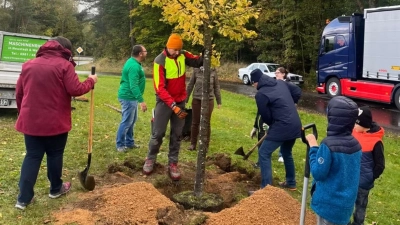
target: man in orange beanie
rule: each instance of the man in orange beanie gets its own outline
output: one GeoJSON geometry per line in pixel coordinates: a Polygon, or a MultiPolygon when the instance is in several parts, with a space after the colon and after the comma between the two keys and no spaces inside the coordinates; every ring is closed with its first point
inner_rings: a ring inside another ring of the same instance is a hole
{"type": "Polygon", "coordinates": [[[187,114],[184,109],[187,95],[185,81],[186,65],[191,67],[200,68],[203,64],[203,57],[193,55],[189,52],[182,50],[183,44],[181,37],[177,34],[171,34],[167,42],[166,47],[154,60],[154,67],[153,74],[154,86],[156,94],[156,102],[153,125],[152,131],[152,135],[149,142],[149,151],[143,169],[143,173],[147,175],[152,173],[160,147],[163,141],[168,123],[170,120],[170,135],[168,161],[168,172],[171,179],[175,181],[180,180],[181,175],[177,165],[181,141],[180,138],[185,121],[184,119],[187,114]]]}

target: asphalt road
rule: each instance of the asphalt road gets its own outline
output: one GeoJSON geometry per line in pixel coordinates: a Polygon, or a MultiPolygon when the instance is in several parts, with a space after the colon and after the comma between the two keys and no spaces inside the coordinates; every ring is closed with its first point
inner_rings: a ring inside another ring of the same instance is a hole
{"type": "MultiPolygon", "coordinates": [[[[361,100],[353,99],[360,107],[366,105],[370,107],[373,118],[375,122],[376,122],[386,130],[396,133],[400,133],[400,111],[393,105],[384,104],[366,101],[361,100]]],[[[326,95],[323,95],[312,92],[303,92],[301,99],[299,102],[298,107],[309,111],[324,114],[326,114],[326,109],[328,102],[330,98],[326,95]]],[[[228,91],[245,95],[253,98],[257,91],[253,86],[245,85],[240,83],[220,82],[221,88],[228,91]]]]}

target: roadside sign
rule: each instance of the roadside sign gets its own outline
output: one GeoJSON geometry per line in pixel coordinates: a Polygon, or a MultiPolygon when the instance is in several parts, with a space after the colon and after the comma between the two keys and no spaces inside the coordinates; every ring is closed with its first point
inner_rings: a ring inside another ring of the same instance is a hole
{"type": "Polygon", "coordinates": [[[40,46],[44,44],[47,40],[43,39],[24,37],[13,36],[3,35],[3,45],[1,49],[0,47],[1,52],[1,56],[0,61],[13,62],[19,62],[23,63],[28,60],[36,57],[36,53],[40,47],[40,46]]]}
{"type": "Polygon", "coordinates": [[[80,55],[83,51],[84,50],[80,47],[79,46],[76,50],[80,55]]]}

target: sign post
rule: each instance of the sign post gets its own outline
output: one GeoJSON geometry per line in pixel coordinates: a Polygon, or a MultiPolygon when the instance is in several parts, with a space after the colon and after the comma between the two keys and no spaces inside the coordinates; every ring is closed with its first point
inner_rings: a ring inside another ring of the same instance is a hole
{"type": "Polygon", "coordinates": [[[83,51],[84,50],[80,47],[79,46],[76,50],[78,53],[78,64],[77,64],[79,67],[80,55],[83,51]]]}

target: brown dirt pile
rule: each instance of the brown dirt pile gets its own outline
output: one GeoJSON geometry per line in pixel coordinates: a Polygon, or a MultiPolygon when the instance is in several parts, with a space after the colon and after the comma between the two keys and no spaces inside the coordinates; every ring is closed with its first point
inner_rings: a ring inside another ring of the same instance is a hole
{"type": "MultiPolygon", "coordinates": [[[[120,181],[129,182],[125,184],[117,183],[110,186],[106,185],[91,192],[84,193],[80,195],[81,201],[75,203],[53,214],[55,219],[52,222],[57,225],[66,224],[91,225],[123,225],[128,224],[139,225],[146,224],[153,225],[174,225],[197,224],[201,223],[191,223],[195,219],[199,218],[200,212],[189,210],[185,210],[171,201],[150,183],[146,182],[131,182],[131,178],[120,181]]],[[[210,217],[206,222],[207,225],[219,225],[230,224],[234,225],[238,224],[243,225],[271,224],[276,225],[294,225],[299,224],[300,210],[300,203],[289,195],[286,191],[272,186],[269,186],[261,190],[257,191],[251,196],[247,197],[231,208],[227,208],[218,213],[203,213],[210,217]]],[[[222,193],[236,193],[235,187],[222,185],[225,184],[233,184],[244,179],[240,173],[231,173],[219,175],[215,174],[208,180],[207,191],[217,192],[226,198],[233,200],[233,197],[222,193]]],[[[306,225],[315,225],[315,216],[311,212],[307,212],[306,221],[306,225]]]]}
{"type": "Polygon", "coordinates": [[[85,200],[84,199],[86,207],[89,201],[91,203],[90,210],[83,210],[79,208],[62,212],[58,212],[53,215],[56,217],[56,224],[61,224],[76,223],[82,225],[107,224],[158,224],[157,217],[158,210],[165,211],[170,211],[177,208],[175,204],[157,190],[152,184],[145,182],[137,182],[106,189],[101,194],[85,200]]]}
{"type": "MultiPolygon", "coordinates": [[[[271,224],[278,225],[292,225],[299,224],[301,205],[298,201],[294,199],[287,193],[283,190],[272,186],[268,186],[261,190],[257,191],[251,196],[242,200],[236,205],[234,207],[225,209],[220,212],[215,214],[207,213],[210,217],[207,221],[207,225],[233,225],[237,224],[244,225],[271,224]]],[[[316,219],[315,215],[307,211],[305,224],[310,225],[316,225],[316,219]]]]}

